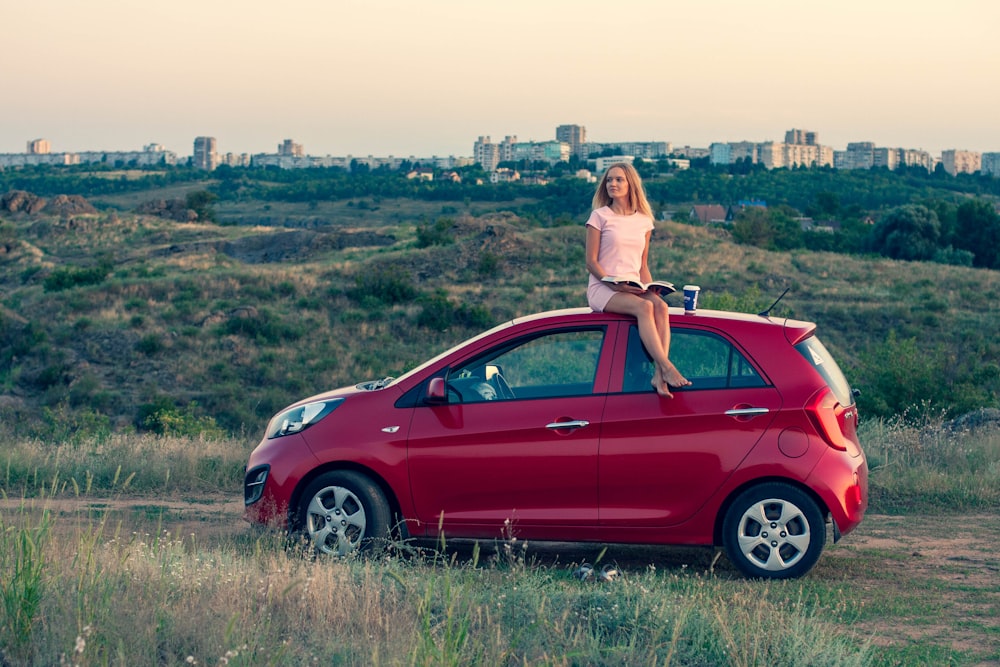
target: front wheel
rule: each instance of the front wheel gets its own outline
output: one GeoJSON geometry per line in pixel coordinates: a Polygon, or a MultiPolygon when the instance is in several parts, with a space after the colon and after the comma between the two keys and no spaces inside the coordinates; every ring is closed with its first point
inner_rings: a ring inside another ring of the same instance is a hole
{"type": "Polygon", "coordinates": [[[767,483],[749,489],[736,498],[727,511],[724,519],[722,540],[729,560],[745,575],[752,578],[781,579],[796,578],[808,572],[818,560],[825,544],[826,529],[822,513],[814,500],[801,490],[783,483],[767,483]]]}
{"type": "Polygon", "coordinates": [[[359,550],[370,549],[375,543],[384,543],[389,533],[390,509],[382,491],[368,476],[351,471],[334,471],[323,474],[311,482],[303,493],[296,519],[296,524],[319,553],[343,556],[359,550]]]}

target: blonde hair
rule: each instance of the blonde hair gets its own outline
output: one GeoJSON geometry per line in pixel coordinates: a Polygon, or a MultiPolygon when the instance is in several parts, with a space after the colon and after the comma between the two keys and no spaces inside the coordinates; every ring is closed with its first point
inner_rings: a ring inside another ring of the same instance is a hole
{"type": "Polygon", "coordinates": [[[592,208],[597,209],[611,204],[613,200],[607,191],[607,183],[609,172],[615,168],[623,169],[628,186],[629,205],[633,210],[644,214],[652,218],[653,214],[642,184],[641,178],[632,164],[627,162],[617,162],[607,168],[596,189],[592,202],[592,208]]]}

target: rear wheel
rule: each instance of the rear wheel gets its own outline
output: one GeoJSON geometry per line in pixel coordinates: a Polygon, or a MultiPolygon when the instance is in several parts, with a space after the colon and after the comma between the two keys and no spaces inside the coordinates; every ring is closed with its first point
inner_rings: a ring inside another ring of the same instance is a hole
{"type": "Polygon", "coordinates": [[[746,576],[754,578],[783,579],[799,577],[809,571],[817,561],[825,545],[826,529],[822,513],[814,500],[801,490],[786,484],[768,483],[751,488],[738,496],[727,511],[723,525],[723,543],[730,561],[746,576]]]}
{"type": "Polygon", "coordinates": [[[384,544],[389,535],[390,509],[381,489],[368,476],[352,471],[333,471],[322,475],[311,482],[303,493],[297,515],[297,525],[318,552],[341,556],[360,550],[367,550],[376,545],[384,544]]]}

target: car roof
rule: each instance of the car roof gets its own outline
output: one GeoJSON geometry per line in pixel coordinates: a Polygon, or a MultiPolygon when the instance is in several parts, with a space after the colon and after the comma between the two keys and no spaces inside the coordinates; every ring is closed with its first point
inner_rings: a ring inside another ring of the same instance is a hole
{"type": "MultiPolygon", "coordinates": [[[[784,331],[785,336],[792,344],[796,344],[813,333],[816,328],[815,323],[794,319],[727,311],[700,309],[694,314],[688,315],[680,308],[670,308],[671,326],[685,326],[690,325],[728,330],[751,328],[781,327],[784,331]]],[[[611,313],[597,313],[589,308],[582,307],[549,311],[518,317],[491,330],[496,331],[513,326],[535,323],[554,324],[592,323],[596,320],[620,321],[635,319],[630,316],[611,313]]]]}

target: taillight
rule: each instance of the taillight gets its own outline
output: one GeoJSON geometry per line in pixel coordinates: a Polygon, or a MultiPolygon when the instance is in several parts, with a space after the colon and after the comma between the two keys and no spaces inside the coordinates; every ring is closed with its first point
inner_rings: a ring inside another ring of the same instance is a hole
{"type": "Polygon", "coordinates": [[[847,448],[838,418],[837,409],[840,405],[832,392],[828,387],[824,387],[815,394],[806,406],[806,410],[813,422],[819,434],[829,446],[841,451],[846,451],[847,448]]]}

